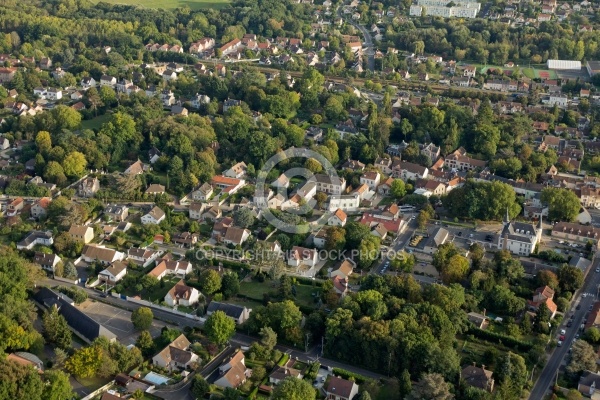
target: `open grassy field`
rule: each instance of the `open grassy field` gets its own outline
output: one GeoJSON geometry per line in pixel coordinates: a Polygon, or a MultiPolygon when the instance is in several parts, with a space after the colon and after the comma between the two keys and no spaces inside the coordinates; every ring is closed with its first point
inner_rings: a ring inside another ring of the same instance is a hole
{"type": "MultiPolygon", "coordinates": [[[[256,282],[241,282],[240,287],[240,293],[246,296],[251,300],[261,301],[264,293],[267,293],[273,291],[277,292],[277,285],[271,281],[263,282],[256,282]]],[[[299,305],[309,307],[315,307],[314,297],[312,295],[313,292],[318,293],[320,289],[307,285],[296,285],[296,297],[292,300],[299,305]]]]}
{"type": "Polygon", "coordinates": [[[105,114],[88,120],[83,120],[81,123],[81,128],[84,129],[100,129],[104,123],[108,122],[110,119],[112,115],[110,114],[105,114]]]}
{"type": "Polygon", "coordinates": [[[100,0],[112,4],[121,4],[141,6],[147,8],[152,8],[173,9],[186,6],[193,10],[196,10],[210,8],[225,8],[230,1],[225,0],[100,0]]]}

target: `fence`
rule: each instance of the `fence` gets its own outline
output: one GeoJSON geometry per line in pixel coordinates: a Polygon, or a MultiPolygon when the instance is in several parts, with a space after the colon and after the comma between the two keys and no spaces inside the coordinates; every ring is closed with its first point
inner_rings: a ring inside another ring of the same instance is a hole
{"type": "Polygon", "coordinates": [[[74,280],[71,280],[69,279],[56,276],[54,276],[54,280],[55,280],[67,283],[74,284],[76,285],[80,283],[80,279],[78,278],[74,280]]]}
{"type": "Polygon", "coordinates": [[[201,323],[205,323],[206,319],[192,314],[189,314],[175,310],[169,307],[162,306],[145,300],[133,298],[128,296],[122,295],[117,293],[111,292],[111,296],[117,298],[130,302],[141,305],[156,309],[167,312],[171,314],[176,315],[197,321],[201,323]]]}
{"type": "Polygon", "coordinates": [[[115,381],[112,381],[94,391],[83,398],[81,399],[84,400],[90,400],[97,396],[98,395],[104,392],[113,386],[114,382],[115,381]]]}

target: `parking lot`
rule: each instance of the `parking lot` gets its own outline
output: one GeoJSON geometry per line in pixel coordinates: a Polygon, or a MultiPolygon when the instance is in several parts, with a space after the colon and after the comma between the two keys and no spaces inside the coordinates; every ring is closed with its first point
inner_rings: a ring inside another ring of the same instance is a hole
{"type": "MultiPolygon", "coordinates": [[[[131,312],[106,304],[90,300],[87,300],[77,307],[95,321],[99,323],[115,334],[123,345],[135,344],[139,333],[136,332],[131,321],[131,312]]],[[[158,336],[162,328],[166,324],[155,320],[150,330],[152,336],[158,336]]]]}

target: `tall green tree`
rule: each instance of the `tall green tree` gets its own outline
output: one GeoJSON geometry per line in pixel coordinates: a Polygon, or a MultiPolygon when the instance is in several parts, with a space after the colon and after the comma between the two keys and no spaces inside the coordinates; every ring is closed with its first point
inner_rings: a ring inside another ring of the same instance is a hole
{"type": "Polygon", "coordinates": [[[227,342],[232,337],[235,332],[235,322],[222,311],[214,311],[207,319],[204,325],[204,330],[210,340],[216,344],[221,345],[227,342]]]}
{"type": "Polygon", "coordinates": [[[131,320],[134,326],[138,330],[146,330],[150,328],[152,324],[154,316],[152,310],[147,307],[141,307],[135,310],[134,310],[131,316],[131,320]]]}
{"type": "Polygon", "coordinates": [[[50,342],[56,344],[56,346],[64,350],[71,348],[72,334],[67,322],[63,316],[59,314],[57,307],[53,307],[45,313],[43,317],[43,327],[44,337],[50,342]]]}
{"type": "Polygon", "coordinates": [[[277,385],[273,391],[271,397],[272,400],[314,400],[316,396],[316,393],[314,389],[308,381],[298,379],[290,376],[286,378],[277,385]]]}

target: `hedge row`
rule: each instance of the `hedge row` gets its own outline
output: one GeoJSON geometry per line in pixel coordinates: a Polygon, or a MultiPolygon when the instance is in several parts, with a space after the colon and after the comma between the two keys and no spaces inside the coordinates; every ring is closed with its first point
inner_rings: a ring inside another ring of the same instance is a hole
{"type": "Polygon", "coordinates": [[[489,331],[480,329],[475,327],[470,327],[467,333],[472,334],[476,337],[487,340],[494,341],[498,341],[505,346],[510,347],[522,352],[526,352],[530,350],[534,345],[530,342],[523,341],[510,336],[489,331]]]}
{"type": "Polygon", "coordinates": [[[351,372],[347,370],[339,368],[333,368],[333,374],[342,378],[347,379],[353,378],[354,381],[359,385],[371,380],[371,379],[359,374],[351,372]]]}

